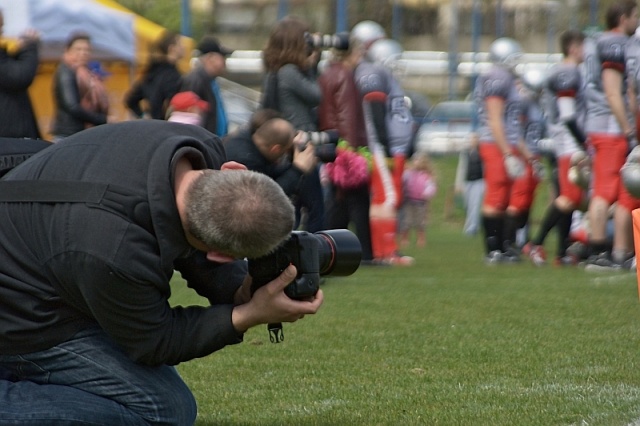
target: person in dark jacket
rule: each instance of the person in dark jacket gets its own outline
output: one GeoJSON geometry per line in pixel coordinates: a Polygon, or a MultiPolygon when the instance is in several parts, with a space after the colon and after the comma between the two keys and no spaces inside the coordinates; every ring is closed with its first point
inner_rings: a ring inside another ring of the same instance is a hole
{"type": "MultiPolygon", "coordinates": [[[[345,50],[332,50],[332,58],[318,80],[322,92],[321,101],[318,109],[319,129],[323,131],[336,128],[340,137],[347,142],[350,149],[354,151],[367,146],[366,132],[363,112],[354,78],[354,70],[361,59],[363,53],[362,49],[349,48],[345,50]]],[[[369,216],[370,212],[370,202],[369,179],[360,184],[347,188],[340,187],[333,182],[325,186],[326,196],[326,224],[328,229],[339,229],[348,228],[349,222],[353,223],[362,248],[362,260],[366,263],[371,263],[373,259],[369,216]]]]}
{"type": "Polygon", "coordinates": [[[241,130],[225,138],[223,145],[228,159],[242,164],[251,170],[265,174],[275,180],[289,197],[294,197],[298,195],[304,178],[315,166],[317,162],[312,144],[308,144],[304,150],[294,148],[298,136],[293,126],[274,110],[264,109],[256,111],[251,119],[249,128],[241,130]],[[291,153],[293,157],[292,161],[288,161],[291,153]]]}
{"type": "MultiPolygon", "coordinates": [[[[4,46],[0,47],[0,96],[0,137],[14,137],[40,139],[40,133],[29,96],[28,89],[36,75],[38,67],[38,54],[39,34],[33,30],[27,30],[20,38],[15,54],[9,54],[4,46]]],[[[4,17],[0,9],[0,36],[4,25],[4,17]]]]}
{"type": "Polygon", "coordinates": [[[70,34],[62,59],[55,72],[53,87],[55,107],[55,116],[52,131],[53,141],[56,142],[85,129],[86,125],[101,125],[113,120],[104,113],[91,111],[83,107],[81,103],[81,96],[78,84],[77,70],[82,67],[87,67],[91,54],[91,40],[89,34],[80,32],[70,34]]]}
{"type": "Polygon", "coordinates": [[[216,79],[219,76],[223,75],[226,70],[226,57],[230,55],[233,51],[223,47],[217,39],[208,35],[202,38],[197,47],[199,54],[196,67],[188,74],[184,76],[182,85],[180,91],[192,91],[209,104],[209,109],[205,116],[203,127],[220,137],[224,137],[228,132],[228,124],[226,112],[219,85],[216,79]]]}
{"type": "Polygon", "coordinates": [[[86,424],[133,425],[188,425],[196,421],[195,399],[172,365],[205,356],[230,344],[241,343],[244,331],[260,323],[291,322],[316,312],[322,303],[322,291],[311,301],[297,301],[286,296],[284,289],[297,275],[294,265],[251,295],[251,280],[243,257],[254,258],[270,252],[290,235],[295,211],[283,191],[271,178],[226,161],[220,139],[199,127],[156,120],[143,120],[93,127],[41,151],[11,171],[0,182],[0,197],[30,186],[31,190],[18,192],[17,198],[23,200],[26,193],[42,192],[42,198],[25,202],[0,201],[0,343],[0,424],[25,422],[31,424],[76,422],[86,424]],[[168,301],[173,270],[178,270],[191,288],[210,301],[210,306],[171,307],[168,301]]]}
{"type": "MultiPolygon", "coordinates": [[[[297,130],[314,132],[318,130],[317,121],[317,108],[321,99],[321,90],[316,78],[320,51],[311,46],[307,37],[310,30],[307,22],[295,16],[287,16],[276,23],[271,32],[262,53],[265,72],[262,105],[279,111],[297,130]]],[[[324,198],[318,167],[304,179],[300,198],[296,204],[296,210],[298,221],[307,232],[316,232],[325,228],[324,198]],[[303,214],[306,209],[306,222],[303,214]]]]}
{"type": "Polygon", "coordinates": [[[165,31],[160,38],[152,47],[150,54],[151,60],[147,69],[127,94],[125,98],[125,104],[136,118],[166,119],[167,111],[170,100],[179,91],[181,83],[181,74],[176,64],[184,55],[184,48],[180,35],[170,31],[165,31]],[[147,106],[143,109],[142,101],[146,102],[147,106]]]}

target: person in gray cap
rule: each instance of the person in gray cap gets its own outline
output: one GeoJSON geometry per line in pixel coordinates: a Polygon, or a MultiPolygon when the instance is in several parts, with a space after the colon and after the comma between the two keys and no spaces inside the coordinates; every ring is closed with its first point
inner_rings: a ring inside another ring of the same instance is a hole
{"type": "Polygon", "coordinates": [[[215,134],[221,137],[225,136],[228,132],[228,122],[220,90],[216,78],[224,73],[226,69],[226,58],[234,51],[224,48],[216,38],[207,35],[203,37],[197,47],[198,55],[198,62],[195,68],[188,74],[184,76],[181,91],[190,91],[194,92],[203,100],[209,103],[209,109],[204,118],[203,127],[215,134]]]}

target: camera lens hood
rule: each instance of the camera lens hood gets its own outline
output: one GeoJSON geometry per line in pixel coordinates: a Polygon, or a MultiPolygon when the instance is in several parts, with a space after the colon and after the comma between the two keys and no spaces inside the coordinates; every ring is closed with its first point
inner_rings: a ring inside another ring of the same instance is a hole
{"type": "Polygon", "coordinates": [[[360,264],[362,256],[362,251],[360,242],[357,236],[347,229],[338,229],[334,230],[324,230],[312,234],[319,239],[320,245],[319,252],[320,258],[320,275],[347,276],[353,274],[358,268],[360,264]]]}

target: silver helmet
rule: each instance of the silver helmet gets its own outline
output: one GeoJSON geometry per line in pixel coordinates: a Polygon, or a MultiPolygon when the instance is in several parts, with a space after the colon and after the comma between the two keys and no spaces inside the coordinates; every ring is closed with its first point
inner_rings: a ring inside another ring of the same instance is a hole
{"type": "Polygon", "coordinates": [[[640,198],[640,150],[637,145],[628,156],[626,162],[620,171],[621,179],[626,190],[635,198],[640,198]]]}
{"type": "Polygon", "coordinates": [[[369,20],[365,20],[358,23],[353,27],[350,33],[350,38],[356,40],[361,43],[367,48],[375,41],[386,37],[385,31],[381,25],[373,21],[369,20]]]}
{"type": "Polygon", "coordinates": [[[518,66],[523,54],[523,50],[518,42],[508,37],[497,38],[490,46],[489,51],[489,59],[492,63],[504,66],[514,70],[517,64],[518,66]]]}
{"type": "Polygon", "coordinates": [[[385,38],[375,41],[368,50],[366,56],[369,61],[387,66],[391,66],[398,59],[399,59],[403,52],[402,46],[395,40],[385,38]]]}
{"type": "Polygon", "coordinates": [[[542,91],[546,82],[546,73],[542,70],[533,68],[535,69],[530,69],[524,72],[522,76],[522,81],[525,87],[531,91],[538,94],[542,91]]]}
{"type": "Polygon", "coordinates": [[[629,163],[624,165],[620,171],[623,184],[626,189],[632,196],[636,198],[640,198],[640,164],[636,163],[629,163]]]}

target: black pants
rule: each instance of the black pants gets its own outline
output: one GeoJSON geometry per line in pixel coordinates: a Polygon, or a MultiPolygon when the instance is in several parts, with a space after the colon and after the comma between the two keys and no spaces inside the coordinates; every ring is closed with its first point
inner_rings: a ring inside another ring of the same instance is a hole
{"type": "Polygon", "coordinates": [[[324,229],[325,221],[325,211],[323,191],[320,180],[318,167],[315,167],[312,171],[305,175],[302,182],[295,206],[296,208],[296,219],[295,230],[299,227],[302,219],[301,208],[306,209],[307,219],[304,225],[304,230],[313,233],[324,229]]]}
{"type": "Polygon", "coordinates": [[[351,222],[355,229],[355,233],[360,241],[362,249],[362,258],[364,261],[373,259],[371,240],[369,217],[370,199],[370,194],[368,185],[364,185],[358,188],[346,190],[337,188],[330,186],[326,195],[326,224],[327,229],[346,229],[351,222]]]}

